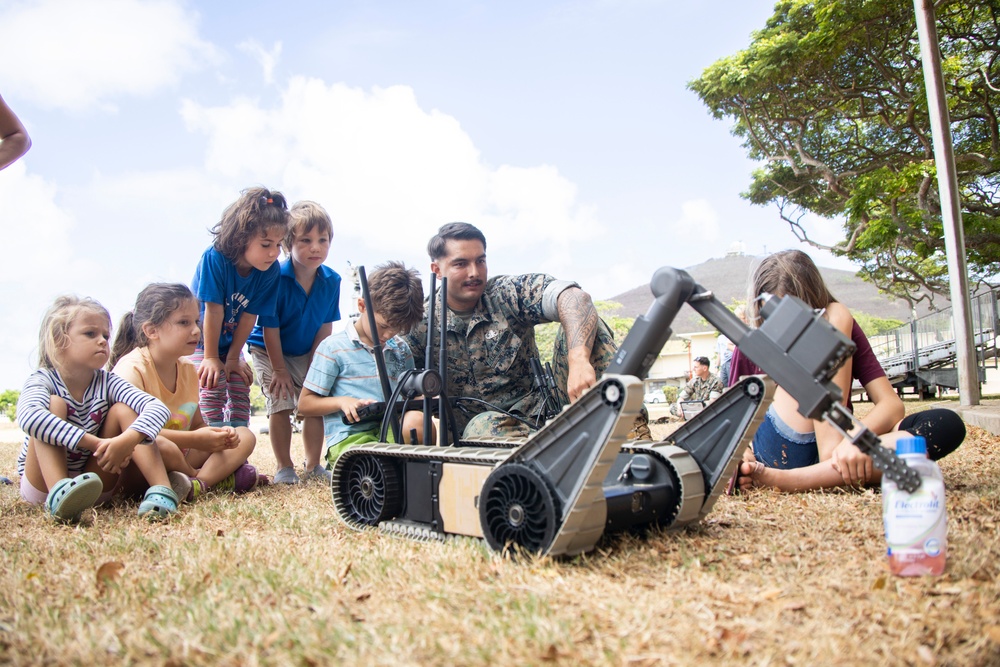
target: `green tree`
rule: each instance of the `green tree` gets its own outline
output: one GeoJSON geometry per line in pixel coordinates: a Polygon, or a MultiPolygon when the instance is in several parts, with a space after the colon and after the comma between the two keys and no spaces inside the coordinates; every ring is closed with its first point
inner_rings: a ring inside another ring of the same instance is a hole
{"type": "Polygon", "coordinates": [[[866,335],[870,337],[893,330],[903,325],[904,321],[890,318],[882,318],[862,312],[854,311],[852,315],[866,335]]]}
{"type": "MultiPolygon", "coordinates": [[[[616,314],[623,306],[619,303],[611,301],[605,301],[597,300],[594,304],[599,316],[606,322],[613,332],[616,342],[620,344],[634,323],[634,318],[624,317],[616,314]]],[[[556,335],[560,326],[558,322],[554,322],[534,326],[535,337],[540,359],[543,364],[551,363],[556,335]]]]}
{"type": "Polygon", "coordinates": [[[18,390],[10,390],[9,389],[0,393],[0,413],[4,414],[12,423],[15,419],[16,413],[16,408],[20,393],[18,390]]]}
{"type": "Polygon", "coordinates": [[[615,341],[620,344],[628,333],[634,323],[635,318],[628,317],[624,317],[618,314],[624,306],[620,303],[612,301],[605,301],[599,300],[594,302],[598,314],[608,325],[614,334],[615,341]]]}
{"type": "Polygon", "coordinates": [[[255,415],[266,413],[266,398],[263,393],[261,387],[255,382],[250,388],[250,397],[251,413],[255,415]]]}
{"type": "MultiPolygon", "coordinates": [[[[861,275],[885,291],[914,302],[948,292],[947,270],[932,144],[913,4],[905,0],[780,0],[765,27],[754,33],[749,47],[714,63],[689,85],[717,118],[733,119],[733,133],[741,138],[750,158],[763,162],[743,196],[757,205],[777,204],[780,214],[800,240],[851,259],[861,266],[861,275]],[[808,214],[843,219],[844,239],[829,248],[808,237],[804,217],[808,214]]],[[[959,180],[969,276],[973,283],[994,277],[1000,251],[1000,0],[943,0],[938,3],[937,20],[959,180]]]]}
{"type": "MultiPolygon", "coordinates": [[[[259,376],[254,368],[254,381],[250,388],[249,397],[250,401],[251,415],[266,413],[266,398],[263,393],[259,383],[259,376]]],[[[248,357],[247,362],[253,370],[252,359],[248,357]]]]}
{"type": "Polygon", "coordinates": [[[536,343],[539,353],[539,357],[542,364],[551,363],[553,357],[554,345],[557,333],[560,325],[556,322],[552,322],[534,326],[534,330],[536,343]]]}

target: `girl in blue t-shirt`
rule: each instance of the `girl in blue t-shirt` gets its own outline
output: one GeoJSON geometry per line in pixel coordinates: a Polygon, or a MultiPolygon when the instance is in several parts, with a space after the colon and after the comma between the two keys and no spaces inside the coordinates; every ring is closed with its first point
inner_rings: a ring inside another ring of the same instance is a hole
{"type": "Polygon", "coordinates": [[[200,390],[200,408],[209,426],[248,426],[250,411],[249,388],[253,379],[252,370],[243,358],[242,349],[259,315],[274,315],[280,271],[277,260],[288,222],[287,204],[282,194],[259,187],[244,190],[238,200],[228,207],[212,230],[214,242],[203,254],[192,283],[192,290],[200,300],[203,329],[202,343],[191,358],[198,367],[200,390]]]}

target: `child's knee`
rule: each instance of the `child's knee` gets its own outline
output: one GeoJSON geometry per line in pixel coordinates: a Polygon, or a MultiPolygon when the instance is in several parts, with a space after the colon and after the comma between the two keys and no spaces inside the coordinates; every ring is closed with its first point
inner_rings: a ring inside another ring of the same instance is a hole
{"type": "Polygon", "coordinates": [[[402,426],[404,441],[411,442],[411,433],[416,432],[416,438],[412,440],[413,443],[432,444],[435,438],[436,430],[432,419],[431,431],[430,436],[432,441],[424,443],[424,422],[423,413],[418,411],[408,411],[403,415],[402,426]]]}
{"type": "Polygon", "coordinates": [[[100,431],[100,437],[113,437],[120,434],[134,422],[138,415],[125,403],[117,402],[110,407],[103,419],[100,431]]]}
{"type": "Polygon", "coordinates": [[[155,445],[162,455],[178,455],[184,457],[183,453],[177,444],[161,435],[158,435],[154,441],[155,445]]]}
{"type": "Polygon", "coordinates": [[[402,425],[404,429],[408,430],[412,428],[422,428],[423,422],[422,414],[412,411],[408,411],[403,415],[402,425]]]}
{"type": "Polygon", "coordinates": [[[247,455],[253,452],[256,444],[256,437],[252,431],[247,427],[243,426],[239,426],[235,428],[240,442],[238,446],[240,449],[247,448],[247,455]]]}
{"type": "Polygon", "coordinates": [[[159,438],[157,438],[150,442],[138,445],[133,450],[132,460],[136,460],[137,456],[145,461],[162,459],[162,453],[159,443],[164,441],[159,438]]]}
{"type": "Polygon", "coordinates": [[[116,402],[108,409],[108,417],[123,420],[127,420],[129,424],[137,418],[137,413],[130,408],[127,404],[120,402],[116,402]]]}

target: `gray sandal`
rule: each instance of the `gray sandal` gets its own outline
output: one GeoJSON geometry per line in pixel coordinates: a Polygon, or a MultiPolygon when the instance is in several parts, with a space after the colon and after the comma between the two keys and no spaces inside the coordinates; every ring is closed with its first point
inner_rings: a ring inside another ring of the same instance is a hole
{"type": "Polygon", "coordinates": [[[56,483],[47,496],[45,503],[46,510],[52,517],[59,521],[71,523],[79,522],[83,511],[94,506],[103,491],[103,484],[99,476],[94,473],[86,472],[72,478],[67,477],[56,483]]]}

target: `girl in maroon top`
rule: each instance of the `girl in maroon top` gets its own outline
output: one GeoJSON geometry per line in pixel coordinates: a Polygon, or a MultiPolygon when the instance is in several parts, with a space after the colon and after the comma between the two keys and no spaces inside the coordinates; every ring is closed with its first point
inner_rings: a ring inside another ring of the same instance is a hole
{"type": "MultiPolygon", "coordinates": [[[[954,450],[965,438],[965,425],[955,412],[944,409],[929,410],[904,417],[903,403],[886,377],[864,334],[847,308],[835,300],[827,288],[818,269],[809,256],[799,250],[787,250],[770,255],[761,262],[753,276],[747,316],[750,327],[759,324],[759,295],[767,293],[777,296],[793,295],[823,312],[823,316],[842,333],[852,339],[858,348],[837,373],[833,380],[841,389],[845,404],[849,409],[852,380],[857,379],[875,406],[861,421],[878,436],[885,446],[892,447],[901,434],[923,435],[927,440],[929,457],[938,459],[954,450]]],[[[798,403],[785,391],[778,386],[771,405],[754,438],[753,449],[740,465],[738,483],[744,489],[754,486],[770,486],[789,492],[848,485],[878,484],[881,474],[874,466],[871,459],[827,422],[808,419],[797,412],[798,403]]],[[[730,385],[742,376],[762,372],[736,348],[731,362],[730,385]]]]}

